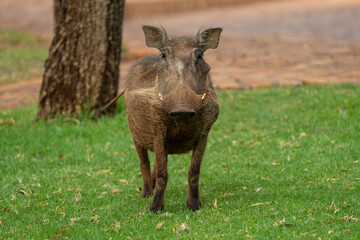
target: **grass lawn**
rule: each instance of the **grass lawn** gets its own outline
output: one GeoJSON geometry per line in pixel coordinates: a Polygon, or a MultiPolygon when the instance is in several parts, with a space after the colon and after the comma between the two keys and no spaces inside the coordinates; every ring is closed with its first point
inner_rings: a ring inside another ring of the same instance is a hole
{"type": "Polygon", "coordinates": [[[203,239],[207,238],[248,239],[360,239],[360,85],[346,85],[306,86],[295,88],[266,88],[249,91],[219,91],[221,106],[220,115],[210,134],[207,150],[203,162],[200,183],[200,196],[203,204],[199,212],[191,212],[186,209],[187,189],[187,171],[191,154],[170,156],[169,161],[169,181],[165,196],[165,210],[157,215],[147,212],[152,199],[141,199],[142,183],[138,158],[127,126],[124,108],[115,116],[93,122],[85,117],[79,119],[65,118],[46,123],[35,123],[36,107],[0,112],[0,239],[63,239],[67,238],[78,239],[203,239]]]}
{"type": "Polygon", "coordinates": [[[45,60],[48,54],[48,43],[36,36],[28,34],[16,32],[0,28],[0,85],[22,81],[25,81],[41,77],[43,72],[45,60]]]}

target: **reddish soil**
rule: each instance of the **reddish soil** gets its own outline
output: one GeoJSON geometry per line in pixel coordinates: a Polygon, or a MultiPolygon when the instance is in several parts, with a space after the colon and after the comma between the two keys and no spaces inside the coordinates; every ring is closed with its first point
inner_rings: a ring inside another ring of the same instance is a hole
{"type": "MultiPolygon", "coordinates": [[[[140,25],[147,24],[163,25],[168,31],[169,35],[186,34],[196,33],[200,26],[222,26],[224,30],[219,48],[206,52],[205,57],[212,67],[212,74],[215,85],[220,89],[249,89],[262,86],[279,86],[290,85],[295,86],[310,83],[343,83],[347,82],[360,83],[360,32],[358,28],[360,24],[360,2],[356,0],[324,0],[320,1],[304,0],[259,1],[255,3],[238,5],[216,9],[207,9],[175,14],[138,16],[129,16],[125,19],[124,28],[124,43],[130,53],[121,63],[121,85],[129,68],[137,58],[157,52],[152,49],[146,49],[140,25]]],[[[51,39],[53,22],[52,17],[51,1],[45,0],[1,0],[0,7],[0,26],[16,29],[37,34],[47,39],[51,39]]],[[[32,81],[0,86],[0,109],[19,107],[36,102],[40,85],[42,79],[36,79],[32,81]]],[[[161,2],[161,0],[142,0],[148,2],[161,2]]],[[[127,2],[141,2],[141,0],[130,0],[127,2]]]]}

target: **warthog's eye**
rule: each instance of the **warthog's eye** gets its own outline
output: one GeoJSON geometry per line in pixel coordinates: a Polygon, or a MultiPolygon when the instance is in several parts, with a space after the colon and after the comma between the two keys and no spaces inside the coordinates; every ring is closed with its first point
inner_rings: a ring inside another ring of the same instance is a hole
{"type": "Polygon", "coordinates": [[[195,57],[196,55],[196,62],[195,63],[197,64],[201,61],[203,60],[203,52],[201,50],[197,50],[196,53],[195,57]]]}
{"type": "Polygon", "coordinates": [[[196,64],[197,64],[203,60],[203,56],[204,55],[201,54],[197,55],[196,62],[196,64]]]}
{"type": "Polygon", "coordinates": [[[163,48],[165,49],[162,49],[160,56],[162,59],[166,59],[169,51],[168,48],[163,48]]]}

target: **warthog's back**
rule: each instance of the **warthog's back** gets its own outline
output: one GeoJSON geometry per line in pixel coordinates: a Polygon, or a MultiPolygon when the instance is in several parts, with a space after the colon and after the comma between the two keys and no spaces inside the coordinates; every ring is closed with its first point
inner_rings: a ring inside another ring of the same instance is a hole
{"type": "Polygon", "coordinates": [[[126,93],[136,89],[137,90],[143,89],[144,90],[151,88],[155,86],[155,80],[156,74],[155,70],[153,66],[159,59],[159,56],[149,56],[138,61],[130,70],[127,76],[126,82],[125,85],[125,91],[126,93]]]}

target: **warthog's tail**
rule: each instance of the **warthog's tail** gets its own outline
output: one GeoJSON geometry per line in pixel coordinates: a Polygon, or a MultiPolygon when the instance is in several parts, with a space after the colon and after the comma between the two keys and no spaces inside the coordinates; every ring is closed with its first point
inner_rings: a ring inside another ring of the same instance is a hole
{"type": "Polygon", "coordinates": [[[121,97],[125,92],[125,90],[123,91],[119,94],[106,105],[98,110],[94,115],[93,118],[97,118],[109,107],[121,97]]]}

